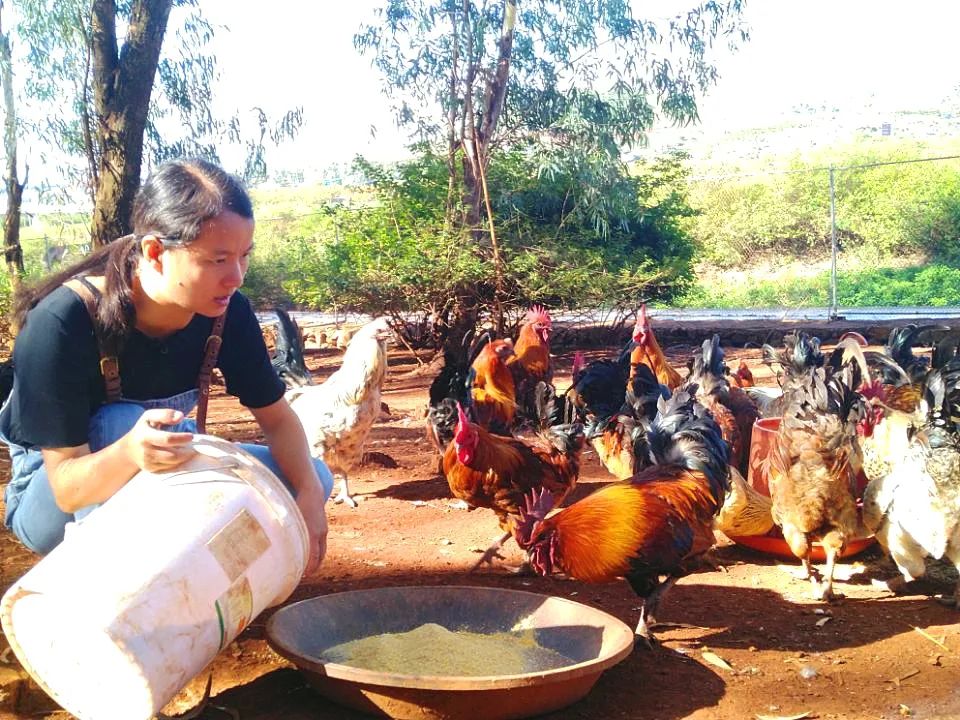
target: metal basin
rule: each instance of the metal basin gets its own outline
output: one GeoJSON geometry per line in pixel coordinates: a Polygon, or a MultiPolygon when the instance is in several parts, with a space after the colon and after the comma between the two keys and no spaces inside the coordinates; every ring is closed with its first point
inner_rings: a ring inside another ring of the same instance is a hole
{"type": "Polygon", "coordinates": [[[456,720],[482,718],[493,720],[527,717],[559,709],[587,695],[602,672],[627,656],[632,651],[634,634],[627,625],[605,612],[566,599],[526,592],[484,587],[438,586],[430,587],[400,587],[344,592],[308,599],[282,608],[268,620],[267,640],[278,653],[295,663],[319,692],[337,703],[374,715],[396,718],[456,720]],[[569,666],[517,675],[478,676],[418,675],[415,667],[407,674],[386,673],[324,661],[324,651],[342,643],[373,635],[408,632],[426,623],[436,623],[450,630],[492,634],[511,630],[519,623],[534,630],[537,644],[572,659],[569,666]]]}
{"type": "MultiPolygon", "coordinates": [[[[751,441],[747,482],[755,489],[762,494],[769,497],[770,493],[768,480],[770,456],[775,446],[781,421],[780,417],[761,418],[754,423],[751,441]]],[[[731,540],[746,547],[786,559],[796,559],[779,528],[776,526],[765,535],[757,536],[730,536],[731,540]]],[[[839,556],[841,558],[851,557],[860,553],[875,544],[876,539],[871,536],[849,538],[839,556]]],[[[825,562],[826,553],[820,541],[814,541],[811,546],[810,559],[815,562],[825,562]]],[[[858,502],[868,482],[861,471],[857,478],[857,488],[858,502]]]]}

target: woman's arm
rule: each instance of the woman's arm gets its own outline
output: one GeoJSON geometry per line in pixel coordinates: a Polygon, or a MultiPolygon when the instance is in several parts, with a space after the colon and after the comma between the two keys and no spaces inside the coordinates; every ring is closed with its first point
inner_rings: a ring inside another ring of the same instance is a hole
{"type": "Polygon", "coordinates": [[[93,454],[88,445],[63,448],[44,448],[42,453],[52,491],[58,507],[66,513],[73,513],[82,508],[107,501],[139,471],[161,472],[175,468],[193,456],[192,433],[170,432],[161,429],[162,425],[178,423],[183,417],[182,412],[166,409],[147,410],[130,431],[118,440],[93,454]]]}
{"type": "Polygon", "coordinates": [[[306,523],[310,538],[310,553],[305,575],[309,577],[316,574],[326,553],[328,527],[325,509],[325,493],[313,463],[306,438],[300,421],[283,397],[266,407],[250,409],[262,430],[274,459],[295,490],[297,504],[306,523]]]}

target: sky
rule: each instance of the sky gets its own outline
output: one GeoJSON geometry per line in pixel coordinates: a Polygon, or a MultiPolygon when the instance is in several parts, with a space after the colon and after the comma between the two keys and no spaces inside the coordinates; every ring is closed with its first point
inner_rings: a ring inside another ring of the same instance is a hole
{"type": "MultiPolygon", "coordinates": [[[[907,4],[869,0],[748,0],[744,16],[751,27],[751,39],[736,54],[720,53],[717,62],[722,78],[701,104],[701,130],[708,133],[773,124],[800,104],[836,106],[852,110],[870,104],[880,112],[937,107],[960,83],[960,65],[955,61],[956,28],[960,26],[960,4],[952,0],[913,0],[907,4]]],[[[214,38],[222,77],[216,94],[225,110],[257,104],[276,112],[298,106],[304,108],[305,123],[298,140],[271,154],[272,164],[321,167],[350,160],[357,152],[380,161],[403,157],[404,135],[396,129],[380,76],[353,47],[353,34],[383,0],[356,0],[335,3],[292,0],[204,0],[206,17],[230,28],[214,38]]],[[[670,10],[688,8],[693,0],[635,0],[636,7],[665,17],[670,10]]]]}
{"type": "MultiPolygon", "coordinates": [[[[733,55],[723,50],[715,56],[721,79],[700,104],[700,135],[771,125],[802,104],[856,109],[871,106],[882,112],[940,107],[944,98],[960,87],[960,67],[954,55],[956,28],[960,26],[960,3],[955,0],[912,0],[908,4],[868,0],[747,0],[744,14],[752,38],[733,55]]],[[[379,162],[405,157],[406,132],[397,129],[381,76],[353,46],[353,37],[363,23],[375,21],[374,10],[386,0],[350,0],[341,3],[299,0],[203,0],[203,13],[217,28],[212,44],[221,74],[214,93],[217,115],[224,117],[260,106],[275,118],[296,107],[303,107],[304,124],[297,138],[268,153],[270,169],[319,171],[333,164],[347,164],[359,153],[379,162]]],[[[633,0],[637,16],[660,18],[688,8],[697,0],[633,0]]],[[[651,135],[651,144],[672,142],[677,133],[658,126],[651,135]]],[[[242,162],[239,149],[234,160],[228,150],[221,153],[227,167],[237,170],[242,162]]]]}

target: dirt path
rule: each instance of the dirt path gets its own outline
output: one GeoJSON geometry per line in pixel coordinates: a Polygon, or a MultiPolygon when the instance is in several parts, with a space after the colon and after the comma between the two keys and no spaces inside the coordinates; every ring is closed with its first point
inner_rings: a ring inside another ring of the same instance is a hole
{"type": "MultiPolygon", "coordinates": [[[[891,576],[893,570],[875,549],[848,560],[838,569],[838,588],[848,599],[840,605],[824,605],[808,598],[808,585],[792,575],[798,565],[723,542],[715,554],[726,568],[683,578],[661,607],[660,620],[694,626],[660,631],[664,649],[653,653],[639,649],[605,674],[585,700],[546,717],[556,720],[626,718],[719,720],[759,716],[858,719],[929,718],[960,718],[960,630],[957,613],[923,593],[951,591],[949,572],[906,595],[893,598],[870,586],[870,578],[891,576]],[[713,656],[725,660],[726,668],[708,661],[713,656]]],[[[482,510],[470,513],[451,508],[446,481],[435,473],[436,461],[425,438],[422,414],[430,378],[418,373],[410,354],[394,353],[384,399],[391,411],[375,425],[368,448],[370,455],[352,487],[362,499],[358,510],[331,505],[329,550],[322,577],[298,588],[291,600],[351,589],[410,584],[493,585],[569,597],[608,611],[633,627],[638,619],[638,601],[624,580],[596,587],[564,579],[517,577],[501,568],[470,574],[466,571],[499,531],[493,514],[482,510]]],[[[238,710],[243,720],[349,719],[363,717],[332,704],[309,689],[297,672],[272,652],[263,638],[267,611],[212,663],[215,703],[238,710]]],[[[0,716],[67,719],[32,682],[21,680],[12,654],[0,654],[0,716]]],[[[233,439],[252,439],[256,430],[241,408],[218,387],[211,404],[211,432],[233,439]]],[[[5,531],[0,533],[0,592],[37,561],[5,531]]],[[[592,454],[587,454],[579,492],[584,494],[611,479],[592,454]]],[[[205,675],[191,683],[167,709],[174,713],[190,708],[202,692],[205,675]]],[[[338,366],[340,353],[327,351],[309,356],[309,363],[321,379],[338,366]]],[[[728,360],[746,359],[764,381],[766,368],[758,366],[759,349],[728,351],[728,360]]],[[[564,350],[558,358],[561,386],[573,354],[564,350]]],[[[520,552],[512,543],[506,552],[508,562],[519,563],[520,552]]],[[[229,715],[210,709],[202,717],[225,718],[229,715]]],[[[2,478],[9,472],[4,453],[2,478]]],[[[606,351],[592,350],[591,359],[606,351]]]]}

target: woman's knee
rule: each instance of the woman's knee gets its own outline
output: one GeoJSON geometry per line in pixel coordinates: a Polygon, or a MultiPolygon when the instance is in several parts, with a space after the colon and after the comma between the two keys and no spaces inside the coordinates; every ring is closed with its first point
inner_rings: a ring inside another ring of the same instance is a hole
{"type": "Polygon", "coordinates": [[[313,462],[322,485],[324,489],[325,500],[329,500],[333,490],[334,484],[334,479],[332,474],[327,465],[322,460],[314,458],[313,462]]]}

